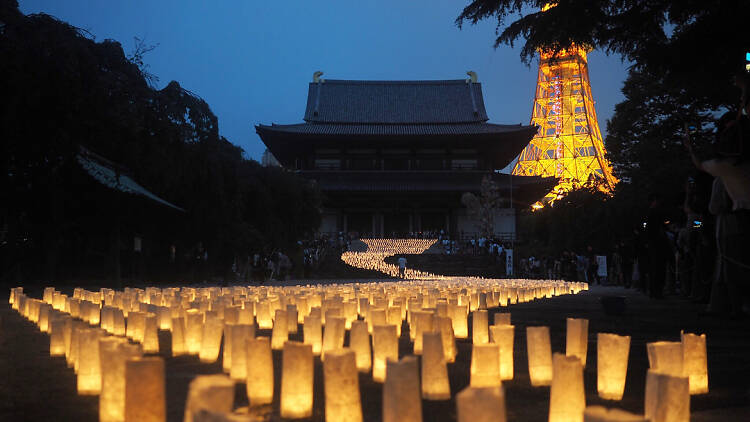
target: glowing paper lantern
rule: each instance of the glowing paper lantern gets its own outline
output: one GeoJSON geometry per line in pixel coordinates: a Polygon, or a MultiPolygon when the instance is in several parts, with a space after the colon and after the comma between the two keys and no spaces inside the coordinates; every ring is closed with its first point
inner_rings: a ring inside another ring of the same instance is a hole
{"type": "Polygon", "coordinates": [[[647,349],[650,368],[659,372],[675,376],[683,376],[683,350],[681,342],[660,341],[658,342],[647,343],[647,349]]]}
{"type": "Polygon", "coordinates": [[[273,324],[271,343],[272,350],[279,350],[283,349],[285,342],[288,341],[289,336],[288,327],[288,320],[286,311],[280,309],[275,311],[275,318],[273,324]]]}
{"type": "Polygon", "coordinates": [[[111,331],[113,335],[122,336],[126,335],[126,327],[125,318],[122,310],[117,308],[112,308],[112,327],[111,331]]]}
{"type": "Polygon", "coordinates": [[[325,353],[332,350],[343,348],[345,335],[345,318],[341,317],[328,317],[325,328],[323,338],[323,342],[321,356],[321,360],[325,360],[325,353]]]}
{"type": "Polygon", "coordinates": [[[584,412],[584,422],[649,422],[644,416],[635,414],[618,409],[610,409],[600,406],[587,406],[584,412]]]}
{"type": "Polygon", "coordinates": [[[580,360],[574,356],[567,356],[556,352],[553,357],[553,377],[550,392],[549,422],[582,422],[585,406],[585,394],[583,380],[583,366],[580,360]]]}
{"type": "Polygon", "coordinates": [[[50,328],[50,356],[65,356],[65,341],[64,334],[66,319],[70,319],[70,317],[64,316],[59,316],[51,319],[49,326],[50,328]]]}
{"type": "Polygon", "coordinates": [[[287,325],[287,329],[289,334],[296,334],[298,329],[298,311],[296,305],[286,305],[287,325]]]}
{"type": "Polygon", "coordinates": [[[271,316],[271,312],[269,304],[267,301],[262,301],[257,304],[256,311],[256,317],[259,329],[272,329],[273,325],[273,320],[271,316]]]}
{"type": "Polygon", "coordinates": [[[499,312],[494,314],[494,325],[511,325],[511,314],[509,313],[501,313],[499,312]]]}
{"type": "Polygon", "coordinates": [[[507,422],[504,392],[502,386],[494,387],[476,387],[468,386],[456,395],[457,418],[458,422],[507,422]]]}
{"type": "Polygon", "coordinates": [[[364,321],[353,321],[351,327],[349,345],[352,350],[355,354],[356,360],[356,366],[358,371],[366,373],[370,371],[372,366],[371,345],[370,335],[368,331],[367,323],[364,321]]]}
{"type": "Polygon", "coordinates": [[[488,325],[488,314],[486,310],[478,310],[473,312],[472,313],[472,338],[474,344],[484,344],[489,342],[488,325]]]}
{"type": "Polygon", "coordinates": [[[185,336],[185,323],[183,317],[177,317],[172,319],[172,330],[171,334],[172,346],[172,356],[178,356],[183,355],[188,353],[185,336]]]}
{"type": "Polygon", "coordinates": [[[468,328],[467,309],[467,305],[451,305],[452,313],[451,317],[453,324],[453,329],[455,337],[459,339],[464,339],[468,338],[468,328]]]}
{"type": "Polygon", "coordinates": [[[234,380],[243,380],[247,378],[246,366],[247,352],[246,350],[247,340],[255,336],[255,327],[250,325],[240,324],[235,325],[230,325],[231,341],[229,347],[231,350],[231,356],[230,377],[234,380]]]}
{"type": "Polygon", "coordinates": [[[252,362],[252,364],[246,366],[247,375],[246,386],[248,398],[251,406],[256,406],[270,404],[273,399],[274,384],[273,363],[269,337],[256,337],[247,340],[247,353],[246,362],[252,362]]]}
{"type": "Polygon", "coordinates": [[[500,376],[501,380],[512,380],[514,376],[514,356],[513,352],[514,344],[514,334],[515,326],[511,325],[495,325],[490,327],[489,328],[491,341],[499,346],[499,356],[500,376]]]}
{"type": "Polygon", "coordinates": [[[196,309],[191,309],[186,312],[186,322],[185,343],[188,354],[197,355],[200,353],[203,333],[203,315],[196,309]]]}
{"type": "Polygon", "coordinates": [[[683,374],[689,378],[690,394],[703,394],[708,392],[707,354],[706,349],[706,338],[705,334],[698,335],[687,333],[681,333],[683,356],[683,374]]]}
{"type": "Polygon", "coordinates": [[[204,321],[199,357],[201,362],[206,363],[212,363],[217,361],[219,355],[223,330],[223,321],[216,316],[207,313],[205,323],[204,321]]]}
{"type": "Polygon", "coordinates": [[[283,345],[280,412],[282,418],[298,419],[312,416],[313,396],[313,356],[311,346],[300,342],[288,341],[283,345]]]}
{"type": "Polygon", "coordinates": [[[125,339],[114,337],[101,338],[99,342],[100,354],[100,360],[102,371],[102,386],[99,398],[99,422],[123,422],[125,417],[125,390],[126,386],[125,371],[125,363],[128,359],[140,357],[142,353],[140,346],[128,343],[125,339]]]}
{"type": "Polygon", "coordinates": [[[373,380],[377,382],[384,382],[386,378],[386,369],[388,360],[398,360],[398,339],[396,335],[396,327],[392,325],[377,325],[373,327],[373,380]]]}
{"type": "Polygon", "coordinates": [[[215,412],[231,412],[234,404],[235,388],[234,382],[224,375],[199,375],[190,382],[183,422],[196,422],[196,414],[204,410],[215,412]]]}
{"type": "Polygon", "coordinates": [[[583,319],[567,318],[566,343],[566,355],[578,357],[584,367],[586,366],[588,343],[588,327],[589,323],[588,319],[583,319]]]}
{"type": "Polygon", "coordinates": [[[78,343],[78,351],[77,390],[79,395],[96,395],[100,393],[101,387],[101,376],[99,356],[99,345],[100,331],[97,329],[83,329],[79,330],[78,343]]]}
{"type": "Polygon", "coordinates": [[[144,324],[143,345],[143,349],[144,353],[158,353],[159,351],[158,328],[156,315],[150,313],[144,315],[144,324]]]}
{"type": "Polygon", "coordinates": [[[315,315],[309,315],[304,318],[303,331],[304,343],[312,346],[313,353],[316,357],[320,355],[322,348],[322,324],[319,316],[315,315]]]}
{"type": "Polygon", "coordinates": [[[423,333],[423,355],[421,360],[422,366],[422,398],[429,400],[449,400],[451,396],[449,381],[446,363],[443,351],[443,344],[440,332],[430,332],[428,333],[423,333]]]}
{"type": "MultiPolygon", "coordinates": [[[[326,359],[323,365],[325,397],[325,414],[326,422],[362,422],[362,414],[355,352],[349,349],[339,349],[327,353],[326,359]]],[[[365,335],[369,337],[366,321],[354,321],[361,323],[359,330],[364,330],[365,335]]],[[[352,325],[352,334],[356,326],[352,325]]]]}
{"type": "Polygon", "coordinates": [[[436,320],[443,344],[443,349],[446,362],[450,363],[454,362],[457,352],[451,319],[447,317],[436,317],[436,320]]]}
{"type": "Polygon", "coordinates": [[[651,369],[647,373],[645,397],[645,417],[652,422],[690,422],[690,403],[689,382],[688,377],[674,376],[651,369]]]}
{"type": "Polygon", "coordinates": [[[488,343],[486,344],[474,344],[472,349],[470,385],[473,387],[491,387],[500,386],[501,382],[499,366],[499,345],[488,343]]]}
{"type": "Polygon", "coordinates": [[[166,422],[166,416],[165,377],[164,362],[160,357],[129,358],[125,363],[125,422],[166,422]]]}
{"type": "Polygon", "coordinates": [[[409,332],[414,332],[414,343],[413,350],[415,355],[421,355],[422,351],[423,337],[424,333],[433,331],[434,323],[434,313],[427,311],[414,311],[412,318],[412,325],[409,332]]]}
{"type": "Polygon", "coordinates": [[[610,400],[621,400],[623,396],[627,372],[631,336],[621,336],[613,334],[603,333],[597,333],[597,388],[600,397],[610,400]]]}
{"type": "MultiPolygon", "coordinates": [[[[422,422],[422,411],[419,381],[419,370],[416,357],[410,356],[397,361],[389,360],[387,364],[385,384],[383,388],[382,411],[382,422],[422,422]]],[[[376,330],[378,326],[373,328],[376,330]]]]}
{"type": "Polygon", "coordinates": [[[528,364],[531,386],[545,386],[550,385],[552,378],[552,359],[549,330],[549,327],[542,326],[536,327],[527,327],[526,331],[527,337],[527,346],[528,364]]]}

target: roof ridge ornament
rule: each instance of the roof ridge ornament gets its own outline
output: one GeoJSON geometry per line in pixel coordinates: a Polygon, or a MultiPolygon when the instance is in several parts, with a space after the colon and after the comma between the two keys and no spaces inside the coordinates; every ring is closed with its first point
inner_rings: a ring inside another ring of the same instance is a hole
{"type": "Polygon", "coordinates": [[[465,73],[471,77],[468,79],[466,79],[466,83],[477,83],[478,81],[478,77],[477,73],[471,70],[470,70],[465,73]]]}
{"type": "Polygon", "coordinates": [[[325,81],[326,80],[319,78],[325,73],[319,70],[317,71],[315,71],[313,75],[313,83],[324,83],[325,81]]]}

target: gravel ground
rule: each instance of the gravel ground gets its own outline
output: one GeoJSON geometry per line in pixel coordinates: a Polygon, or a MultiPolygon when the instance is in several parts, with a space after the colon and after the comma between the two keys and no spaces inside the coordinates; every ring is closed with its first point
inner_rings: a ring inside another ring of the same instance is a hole
{"type": "MultiPolygon", "coordinates": [[[[692,421],[750,421],[750,327],[747,320],[737,321],[699,316],[700,307],[678,298],[653,301],[631,290],[609,287],[594,287],[589,291],[573,296],[565,296],[510,306],[512,321],[516,328],[515,359],[515,379],[505,383],[508,421],[546,421],[550,389],[530,387],[527,367],[525,326],[550,325],[553,351],[563,352],[565,347],[565,317],[580,317],[590,319],[588,360],[584,375],[587,403],[621,408],[642,413],[646,370],[648,366],[645,343],[658,340],[679,340],[680,330],[707,334],[710,393],[691,397],[692,421]],[[610,332],[632,336],[629,368],[624,398],[621,402],[609,402],[598,398],[596,391],[596,332],[610,332]],[[627,312],[619,317],[605,316],[599,303],[601,295],[621,295],[627,297],[627,312]]],[[[98,417],[98,397],[77,396],[75,374],[65,366],[65,359],[49,357],[49,337],[9,308],[6,293],[0,305],[0,421],[96,421],[98,417]]],[[[189,382],[195,375],[221,372],[221,363],[201,364],[196,357],[170,358],[170,333],[160,332],[161,354],[166,358],[168,421],[181,422],[189,382]]],[[[360,375],[360,386],[365,421],[380,421],[382,387],[367,376],[360,375]]],[[[460,340],[458,344],[457,362],[449,365],[452,393],[456,392],[468,385],[471,350],[470,340],[460,340]]],[[[423,402],[424,421],[456,421],[455,402],[451,401],[423,402]]],[[[315,367],[315,408],[312,421],[324,421],[322,368],[318,360],[315,367]]],[[[247,406],[244,384],[237,384],[236,406],[247,406]]],[[[407,330],[403,329],[400,356],[411,353],[407,330]]],[[[280,384],[281,353],[274,351],[277,389],[280,384]]],[[[267,419],[278,420],[278,391],[274,405],[267,412],[267,419]]],[[[301,340],[301,333],[292,339],[301,340]]]]}

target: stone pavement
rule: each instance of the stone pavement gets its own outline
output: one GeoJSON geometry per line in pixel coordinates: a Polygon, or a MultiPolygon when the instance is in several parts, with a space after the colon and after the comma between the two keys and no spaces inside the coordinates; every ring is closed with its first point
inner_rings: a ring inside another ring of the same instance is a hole
{"type": "MultiPolygon", "coordinates": [[[[591,290],[574,296],[564,296],[515,305],[501,309],[512,313],[512,322],[516,326],[515,361],[515,379],[505,383],[508,421],[546,421],[550,388],[534,388],[529,385],[524,327],[532,325],[550,325],[553,352],[563,352],[565,347],[565,317],[580,317],[590,319],[588,360],[584,376],[588,404],[598,404],[623,408],[634,412],[642,412],[646,370],[648,366],[645,343],[658,340],[679,340],[680,330],[707,334],[710,393],[691,397],[692,421],[750,421],[750,322],[718,319],[698,315],[700,307],[675,297],[655,302],[633,291],[620,288],[593,286],[591,290]],[[632,336],[628,376],[624,397],[621,402],[608,402],[596,396],[596,332],[610,332],[632,336]],[[624,315],[615,317],[605,315],[599,303],[601,295],[621,295],[626,297],[628,307],[624,315]]],[[[10,309],[4,293],[0,307],[0,421],[96,421],[98,417],[98,398],[77,396],[73,371],[65,366],[64,358],[51,358],[48,353],[48,336],[39,332],[35,326],[10,309]]],[[[163,356],[167,357],[168,421],[181,421],[189,381],[197,374],[219,373],[221,364],[201,364],[196,357],[169,358],[169,333],[161,332],[160,339],[163,356]]],[[[456,363],[448,365],[453,395],[468,384],[471,349],[470,340],[458,341],[459,354],[456,363]]],[[[380,421],[381,386],[361,375],[360,385],[365,421],[380,421]]],[[[424,421],[455,421],[455,401],[423,402],[424,421]]],[[[315,411],[311,420],[324,421],[321,365],[316,362],[315,411]]],[[[237,405],[247,405],[243,384],[237,384],[237,405]]],[[[402,356],[412,351],[405,332],[399,349],[402,356]]],[[[280,353],[274,352],[277,386],[280,379],[280,353]]]]}

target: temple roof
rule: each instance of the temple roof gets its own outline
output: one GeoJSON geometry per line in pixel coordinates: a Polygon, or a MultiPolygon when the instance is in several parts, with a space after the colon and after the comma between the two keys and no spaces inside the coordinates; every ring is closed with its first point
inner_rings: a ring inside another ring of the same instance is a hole
{"type": "Polygon", "coordinates": [[[481,84],[460,79],[456,80],[412,81],[371,81],[329,80],[309,83],[307,105],[304,117],[305,122],[330,123],[409,124],[440,123],[476,123],[488,121],[482,95],[481,84]]]}

